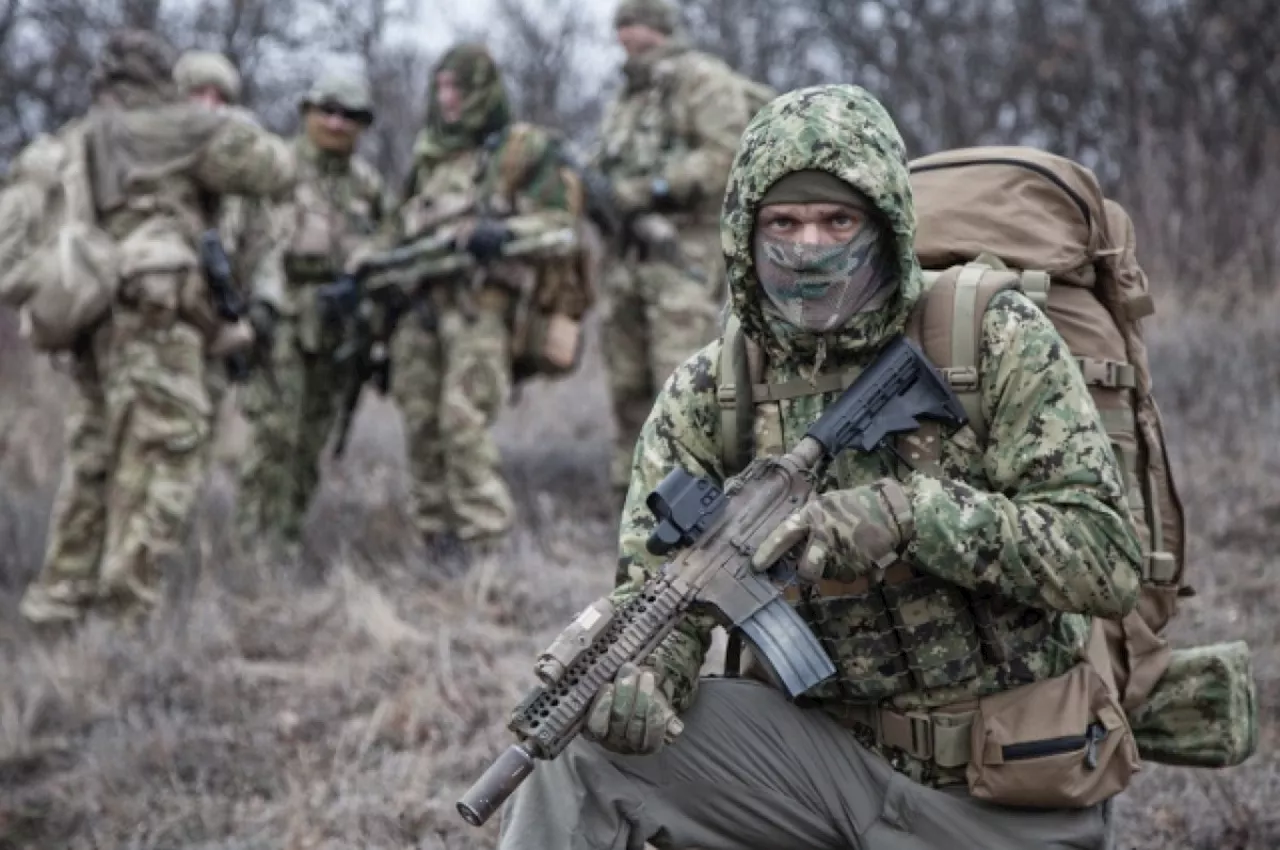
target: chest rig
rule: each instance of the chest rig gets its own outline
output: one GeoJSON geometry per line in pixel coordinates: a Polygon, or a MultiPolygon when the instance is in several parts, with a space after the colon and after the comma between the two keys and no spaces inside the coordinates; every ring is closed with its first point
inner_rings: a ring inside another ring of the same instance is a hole
{"type": "MultiPolygon", "coordinates": [[[[814,630],[840,673],[806,695],[815,702],[865,705],[905,693],[962,685],[999,668],[1005,679],[1020,680],[1018,659],[1042,647],[1052,626],[1043,611],[1015,605],[998,597],[982,597],[899,560],[875,583],[864,577],[852,582],[824,580],[803,589],[789,588],[788,598],[814,630]]],[[[737,471],[739,461],[728,456],[750,445],[753,454],[782,454],[831,400],[853,382],[862,370],[857,368],[775,383],[764,383],[765,353],[743,336],[733,316],[723,337],[717,398],[723,410],[736,410],[740,420],[722,431],[727,476],[737,471]],[[751,393],[750,421],[742,421],[738,392],[751,393]]],[[[948,438],[936,424],[925,421],[916,432],[898,439],[892,454],[858,455],[847,452],[833,461],[821,491],[858,487],[885,477],[900,477],[912,469],[932,477],[957,479],[978,487],[987,486],[982,471],[982,443],[968,426],[948,438]]],[[[913,315],[906,334],[920,343],[924,306],[913,315]]],[[[960,376],[944,371],[953,387],[960,376]]]]}

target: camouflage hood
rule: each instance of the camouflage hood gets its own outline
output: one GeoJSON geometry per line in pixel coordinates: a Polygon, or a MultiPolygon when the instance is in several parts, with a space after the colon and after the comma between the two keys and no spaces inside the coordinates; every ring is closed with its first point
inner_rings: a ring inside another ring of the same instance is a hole
{"type": "Polygon", "coordinates": [[[95,64],[90,83],[94,96],[112,101],[127,108],[134,108],[175,101],[179,96],[173,80],[173,70],[177,57],[176,52],[164,38],[149,30],[121,29],[110,33],[95,64]]]}
{"type": "Polygon", "coordinates": [[[903,140],[885,109],[867,91],[851,85],[830,85],[793,91],[772,101],[755,116],[744,133],[729,177],[721,223],[721,239],[726,261],[733,310],[739,317],[745,332],[777,358],[805,361],[852,358],[877,349],[888,339],[903,330],[908,316],[923,292],[922,274],[914,251],[915,218],[903,140]],[[804,331],[766,315],[763,306],[766,299],[758,280],[752,254],[754,224],[761,199],[773,183],[790,173],[807,170],[825,171],[862,192],[874,203],[894,237],[898,284],[895,293],[881,309],[857,315],[840,329],[822,335],[804,331]]]}
{"type": "Polygon", "coordinates": [[[499,68],[486,47],[479,44],[461,44],[448,51],[432,71],[429,89],[426,127],[415,142],[415,158],[419,163],[439,160],[456,151],[474,148],[480,145],[487,136],[507,126],[511,121],[509,104],[499,68]],[[446,124],[441,115],[437,96],[436,76],[443,71],[453,71],[464,94],[461,116],[457,122],[446,124]]]}

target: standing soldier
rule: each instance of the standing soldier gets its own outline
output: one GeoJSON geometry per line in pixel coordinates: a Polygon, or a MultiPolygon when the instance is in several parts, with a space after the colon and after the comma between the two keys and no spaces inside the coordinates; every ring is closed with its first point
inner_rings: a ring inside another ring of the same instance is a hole
{"type": "Polygon", "coordinates": [[[718,59],[691,49],[678,32],[676,9],[667,0],[622,0],[615,13],[616,34],[627,55],[623,90],[606,115],[594,164],[611,180],[619,213],[626,222],[616,262],[604,280],[608,303],[602,335],[618,440],[610,478],[620,499],[630,480],[633,448],[643,422],[661,386],[680,363],[714,336],[716,314],[723,295],[718,223],[719,208],[737,141],[751,116],[753,99],[761,87],[736,74],[718,59]]]}
{"type": "MultiPolygon", "coordinates": [[[[482,269],[480,276],[458,275],[422,289],[415,299],[413,318],[403,321],[393,343],[393,393],[406,419],[415,523],[429,546],[452,548],[459,542],[480,548],[506,534],[513,522],[513,501],[499,468],[499,452],[488,430],[512,389],[513,314],[523,313],[517,301],[530,264],[499,260],[504,246],[513,239],[531,239],[575,224],[582,205],[581,189],[554,136],[542,128],[512,121],[499,69],[485,46],[465,43],[448,51],[433,71],[426,126],[416,143],[414,165],[406,186],[398,223],[401,239],[414,239],[455,229],[454,248],[471,253],[482,269]]],[[[545,283],[555,264],[543,263],[535,272],[534,290],[545,283]]]]}
{"type": "Polygon", "coordinates": [[[353,153],[360,136],[375,118],[369,83],[359,76],[332,74],[320,78],[300,102],[304,127],[294,146],[300,172],[294,196],[276,211],[282,237],[284,285],[281,289],[257,288],[249,310],[256,333],[274,339],[270,367],[256,370],[244,390],[242,409],[253,433],[240,468],[237,525],[242,543],[261,537],[293,547],[299,541],[304,514],[319,482],[319,459],[337,415],[344,368],[334,360],[343,338],[342,326],[323,314],[317,294],[322,285],[333,282],[343,271],[353,253],[370,242],[381,221],[385,204],[383,183],[375,169],[353,153]]]}
{"type": "Polygon", "coordinates": [[[85,117],[59,132],[83,138],[97,224],[120,245],[120,287],[110,317],[83,335],[72,356],[76,395],[68,430],[67,460],[54,509],[45,563],[21,602],[21,615],[35,623],[74,622],[94,604],[107,603],[132,615],[146,613],[159,599],[158,583],[167,561],[179,554],[202,477],[213,413],[205,377],[210,346],[225,328],[211,304],[196,249],[197,236],[211,223],[207,200],[225,194],[287,193],[295,177],[294,159],[285,141],[235,118],[182,101],[173,82],[174,52],[154,33],[126,29],[109,35],[92,77],[94,103],[85,117]]]}
{"type": "MultiPolygon", "coordinates": [[[[280,292],[283,288],[279,241],[274,239],[268,204],[261,199],[242,196],[228,196],[221,199],[217,213],[217,229],[223,249],[230,258],[232,278],[241,299],[248,300],[254,292],[280,292]]],[[[192,50],[181,54],[174,68],[174,79],[180,93],[192,102],[211,110],[222,112],[254,125],[258,122],[251,112],[239,106],[242,78],[226,56],[213,52],[192,50]]],[[[211,401],[216,411],[225,393],[229,367],[214,362],[207,371],[211,401]]],[[[255,340],[258,350],[269,349],[270,339],[255,340]]]]}

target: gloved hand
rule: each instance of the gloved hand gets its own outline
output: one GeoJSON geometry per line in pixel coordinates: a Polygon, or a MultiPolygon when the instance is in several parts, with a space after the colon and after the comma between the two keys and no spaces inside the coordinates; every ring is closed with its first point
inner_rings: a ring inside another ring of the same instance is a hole
{"type": "Polygon", "coordinates": [[[514,234],[508,225],[500,220],[485,218],[476,222],[463,248],[474,256],[479,263],[487,263],[499,258],[504,244],[514,238],[514,234]]]}
{"type": "Polygon", "coordinates": [[[361,287],[354,274],[344,273],[335,281],[319,287],[317,294],[320,303],[321,315],[331,322],[345,315],[352,313],[359,307],[361,296],[361,287]]]}
{"type": "Polygon", "coordinates": [[[809,582],[824,579],[850,581],[892,565],[915,533],[910,501],[900,483],[891,479],[883,479],[875,483],[851,489],[827,492],[810,501],[779,525],[758,548],[752,559],[752,567],[758,571],[768,570],[796,546],[803,544],[797,567],[800,576],[809,582]]]}
{"type": "Polygon", "coordinates": [[[618,211],[622,217],[626,218],[652,209],[654,205],[653,179],[645,177],[636,177],[615,181],[612,185],[613,196],[618,211]]]}
{"type": "Polygon", "coordinates": [[[275,340],[279,317],[275,308],[270,304],[264,301],[255,299],[250,302],[248,309],[248,319],[253,332],[256,347],[265,350],[270,350],[275,340]]]}
{"type": "Polygon", "coordinates": [[[653,669],[625,663],[619,671],[613,682],[602,689],[592,706],[585,731],[586,736],[612,751],[623,755],[645,755],[655,753],[683,731],[683,724],[676,715],[664,690],[659,676],[653,669]]]}

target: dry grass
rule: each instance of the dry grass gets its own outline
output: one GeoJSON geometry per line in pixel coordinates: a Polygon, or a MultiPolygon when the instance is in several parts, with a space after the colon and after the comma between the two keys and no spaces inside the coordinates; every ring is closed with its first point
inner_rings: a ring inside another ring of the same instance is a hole
{"type": "MultiPolygon", "coordinates": [[[[298,564],[230,560],[223,544],[233,494],[224,471],[214,476],[191,538],[190,556],[171,584],[168,612],[137,634],[97,620],[73,636],[40,641],[16,620],[15,602],[40,557],[57,464],[58,376],[25,364],[9,350],[0,362],[8,448],[0,465],[0,848],[476,848],[493,846],[493,830],[473,831],[453,813],[453,801],[505,743],[504,716],[528,684],[532,657],[577,610],[610,585],[614,545],[605,474],[610,434],[598,357],[573,381],[532,388],[500,425],[506,465],[520,504],[521,524],[506,550],[455,577],[429,562],[414,540],[400,506],[404,485],[398,416],[375,398],[364,409],[348,461],[332,469],[311,517],[308,555],[298,564]]],[[[1119,806],[1119,847],[1263,848],[1280,845],[1280,823],[1270,802],[1280,798],[1280,763],[1276,756],[1280,603],[1268,579],[1273,521],[1280,517],[1280,399],[1280,346],[1271,333],[1280,318],[1272,309],[1235,322],[1180,318],[1156,336],[1160,392],[1173,433],[1186,503],[1195,521],[1193,547],[1200,592],[1176,630],[1180,642],[1245,637],[1253,644],[1265,719],[1262,752],[1240,769],[1218,773],[1151,767],[1119,806]]]]}

